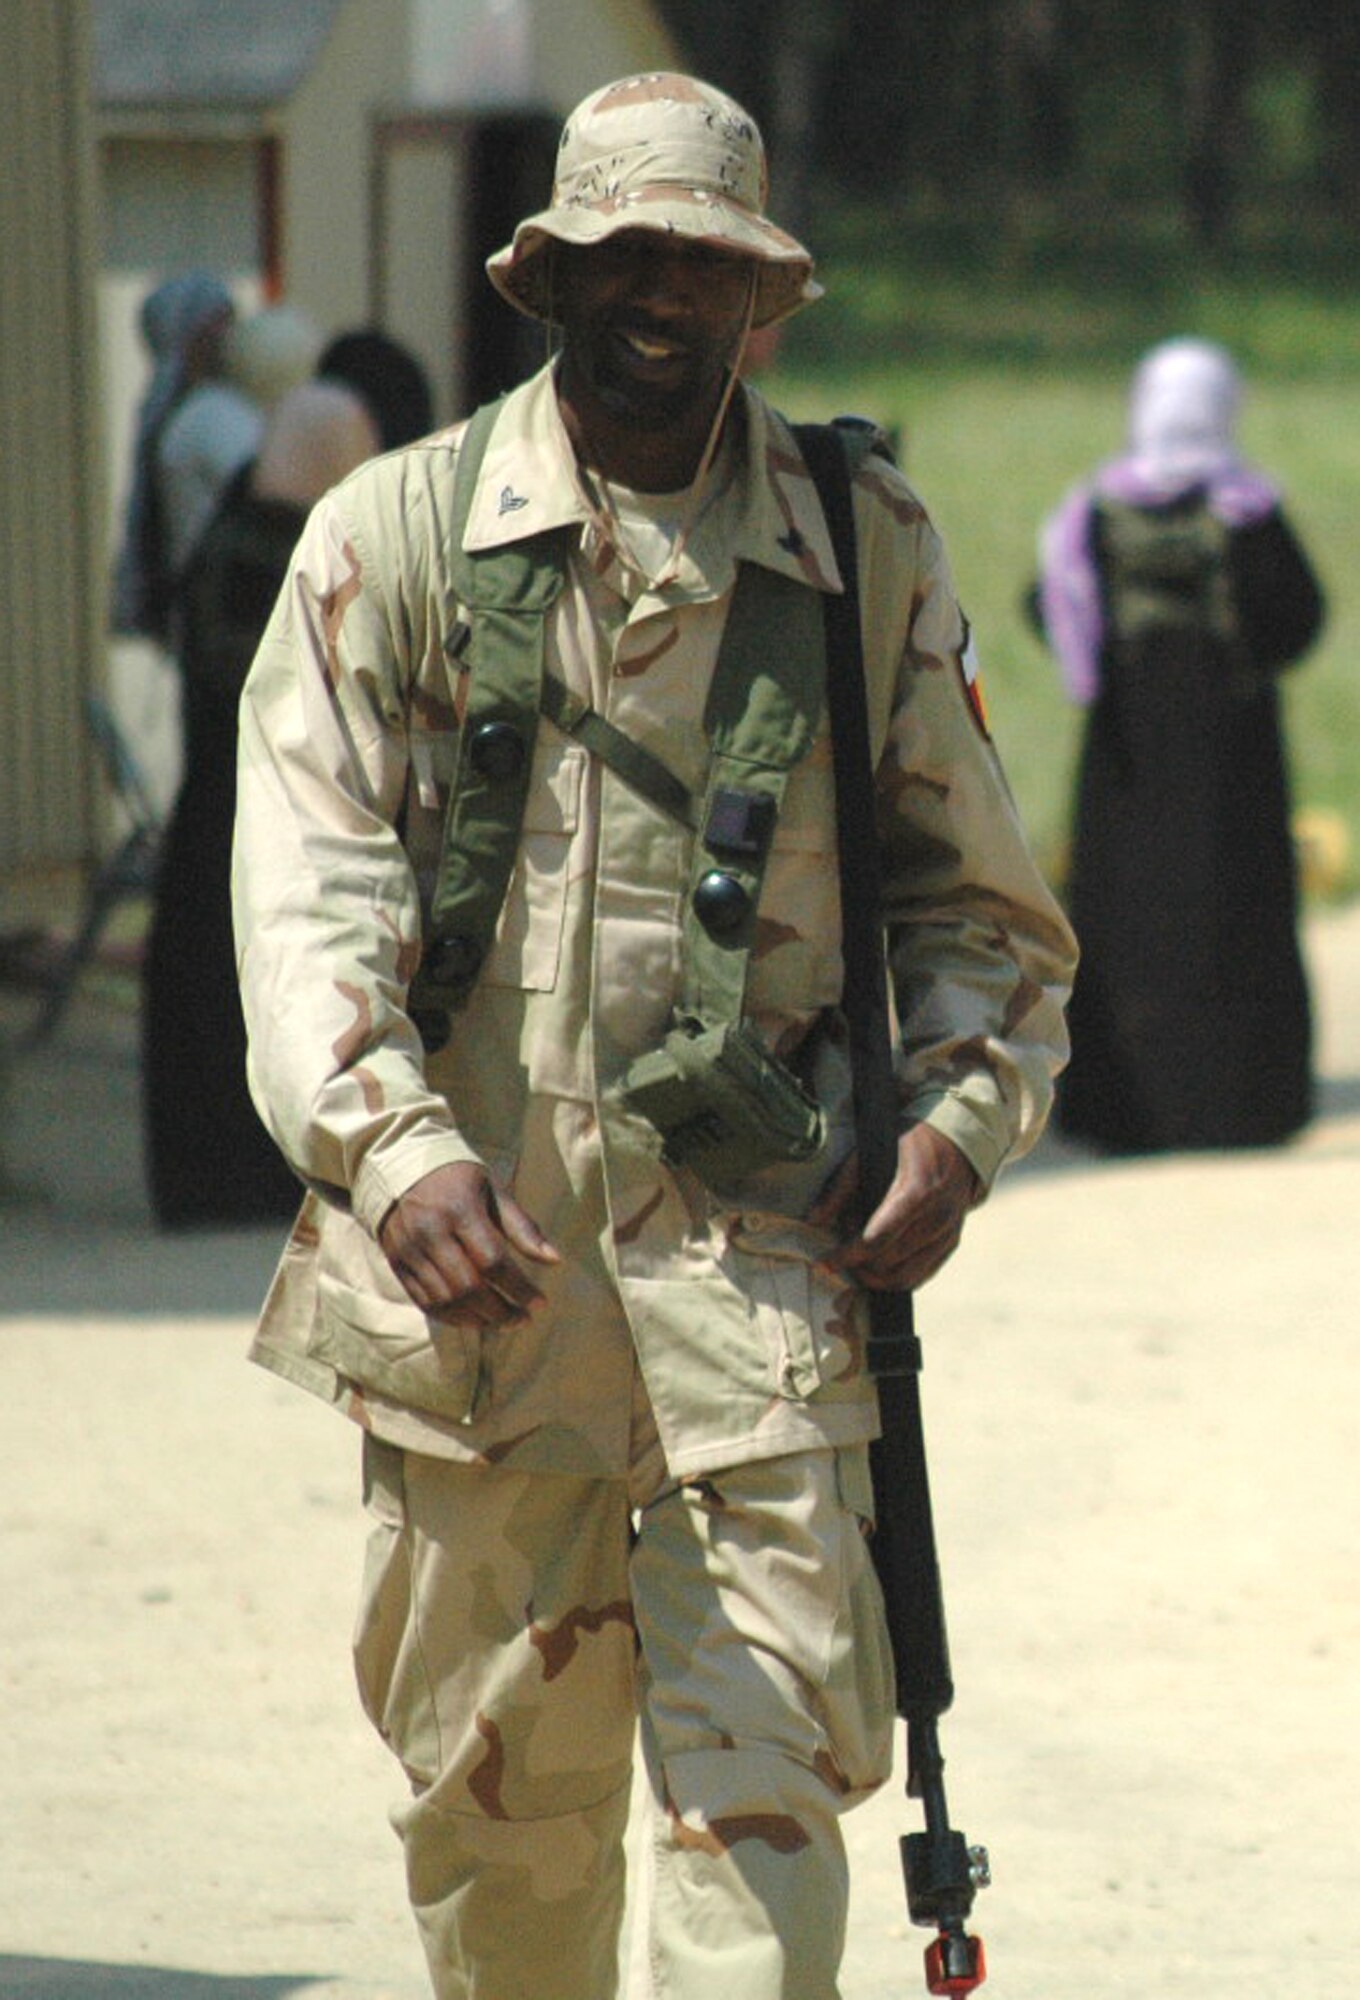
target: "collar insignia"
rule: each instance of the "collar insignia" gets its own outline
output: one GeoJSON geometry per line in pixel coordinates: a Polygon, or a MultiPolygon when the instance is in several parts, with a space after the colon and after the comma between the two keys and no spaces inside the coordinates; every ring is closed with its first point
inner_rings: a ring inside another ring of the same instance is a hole
{"type": "Polygon", "coordinates": [[[498,513],[502,518],[505,514],[519,510],[528,504],[527,498],[516,494],[509,484],[502,488],[499,498],[498,513]]]}

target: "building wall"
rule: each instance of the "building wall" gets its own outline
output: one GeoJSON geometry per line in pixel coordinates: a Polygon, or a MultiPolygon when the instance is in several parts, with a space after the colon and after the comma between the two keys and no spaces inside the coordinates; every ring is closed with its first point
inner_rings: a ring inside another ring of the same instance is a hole
{"type": "Polygon", "coordinates": [[[95,261],[93,139],[89,110],[89,28],[84,0],[50,0],[42,7],[6,5],[0,11],[0,518],[0,738],[0,872],[82,859],[93,842],[90,766],[80,700],[95,671],[104,613],[94,292],[95,261]]]}
{"type": "Polygon", "coordinates": [[[252,133],[210,130],[198,133],[116,131],[105,135],[99,146],[101,250],[98,284],[100,374],[103,404],[106,493],[105,540],[110,558],[119,533],[129,479],[137,410],[150,373],[150,361],[139,331],[139,314],[145,296],[168,275],[199,268],[212,270],[229,284],[242,311],[259,302],[261,284],[257,178],[258,141],[252,133]]]}
{"type": "Polygon", "coordinates": [[[590,91],[616,78],[652,69],[683,66],[677,50],[652,6],[635,5],[635,0],[555,0],[536,9],[534,55],[536,96],[564,115],[590,91]]]}
{"type": "Polygon", "coordinates": [[[286,297],[309,312],[329,334],[363,321],[369,311],[368,228],[371,127],[375,115],[408,102],[411,58],[408,0],[345,0],[316,65],[281,117],[284,231],[282,269],[286,297]]]}
{"type": "MultiPolygon", "coordinates": [[[[261,303],[266,290],[265,218],[261,210],[260,150],[274,140],[279,149],[279,280],[283,296],[309,314],[326,334],[365,319],[368,310],[367,233],[370,118],[375,105],[403,101],[408,81],[407,0],[344,0],[312,70],[289,103],[274,107],[120,108],[105,119],[99,146],[102,244],[99,279],[99,345],[105,409],[105,546],[111,553],[120,533],[138,408],[151,368],[137,325],[141,302],[163,277],[196,267],[212,270],[227,282],[243,314],[261,303]]],[[[115,693],[139,735],[147,732],[130,714],[140,701],[122,688],[125,646],[115,648],[115,693]]],[[[164,677],[139,657],[125,678],[152,681],[151,706],[164,701],[164,677]]],[[[153,786],[161,794],[173,786],[173,766],[153,786]]],[[[166,765],[158,745],[152,762],[166,765]]]]}
{"type": "MultiPolygon", "coordinates": [[[[278,168],[277,281],[283,297],[309,314],[325,335],[377,318],[413,348],[429,370],[442,420],[467,408],[469,347],[498,307],[473,252],[485,254],[471,211],[480,209],[468,120],[480,113],[564,112],[587,90],[610,77],[674,60],[673,50],[648,0],[341,0],[307,73],[286,101],[161,102],[152,97],[104,106],[99,143],[102,225],[98,297],[105,475],[98,527],[106,567],[121,533],[137,411],[150,371],[137,320],[146,292],[171,273],[200,265],[227,280],[243,313],[260,302],[266,283],[267,228],[261,205],[261,149],[275,148],[278,168]]],[[[178,685],[171,665],[148,643],[118,638],[106,644],[100,673],[160,806],[169,805],[179,776],[178,685]]],[[[535,156],[527,209],[547,198],[550,173],[535,156]]],[[[15,0],[0,0],[2,31],[22,11],[15,0]]]]}
{"type": "Polygon", "coordinates": [[[679,65],[677,52],[650,0],[411,0],[415,59],[410,80],[413,104],[455,111],[533,107],[564,114],[595,86],[634,72],[679,65]]]}

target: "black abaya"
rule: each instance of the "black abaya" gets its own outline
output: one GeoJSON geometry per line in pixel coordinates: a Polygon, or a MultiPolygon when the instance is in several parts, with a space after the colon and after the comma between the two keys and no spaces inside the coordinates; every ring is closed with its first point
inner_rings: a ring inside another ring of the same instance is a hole
{"type": "Polygon", "coordinates": [[[1069,905],[1083,954],[1069,1011],[1073,1059],[1059,1086],[1056,1120],[1065,1131],[1115,1153],[1268,1145],[1283,1140],[1306,1123],[1311,1111],[1310,1009],[1299,945],[1288,788],[1273,672],[1308,647],[1321,619],[1321,595],[1298,546],[1279,512],[1232,535],[1228,560],[1238,605],[1239,636],[1234,645],[1182,627],[1107,643],[1080,760],[1069,905]]]}

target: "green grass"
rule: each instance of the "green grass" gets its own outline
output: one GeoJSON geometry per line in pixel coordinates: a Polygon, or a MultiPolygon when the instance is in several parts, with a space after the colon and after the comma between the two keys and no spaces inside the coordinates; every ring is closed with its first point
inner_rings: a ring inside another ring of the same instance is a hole
{"type": "Polygon", "coordinates": [[[1241,427],[1242,446],[1282,484],[1291,517],[1324,582],[1330,613],[1321,642],[1285,682],[1285,711],[1296,805],[1339,812],[1350,831],[1350,869],[1340,893],[1360,890],[1360,594],[1350,588],[1360,541],[1360,297],[1321,255],[1308,270],[1266,246],[1257,262],[1210,270],[1176,245],[1142,244],[1120,264],[1107,244],[1007,247],[993,253],[966,237],[952,245],[933,229],[845,218],[821,270],[829,299],[793,323],[765,389],[790,415],[820,418],[853,409],[899,429],[904,463],[946,538],[966,610],[977,630],[994,733],[1037,850],[1054,874],[1062,872],[1078,721],[1063,699],[1051,660],[1024,622],[1019,599],[1034,574],[1036,529],[1069,484],[1121,445],[1128,374],[1142,349],[1172,332],[1221,338],[1239,358],[1249,383],[1241,427]]]}

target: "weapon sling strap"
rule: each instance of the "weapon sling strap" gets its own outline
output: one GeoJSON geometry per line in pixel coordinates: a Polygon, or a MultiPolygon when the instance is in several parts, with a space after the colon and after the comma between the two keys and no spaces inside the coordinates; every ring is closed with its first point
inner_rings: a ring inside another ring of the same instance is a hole
{"type": "MultiPolygon", "coordinates": [[[[928,1479],[918,1380],[920,1360],[909,1294],[870,1291],[869,1365],[877,1377],[882,1434],[869,1446],[877,1525],[870,1546],[883,1589],[896,1675],[896,1705],[907,1726],[907,1793],[923,1801],[925,1830],[899,1839],[909,1916],[938,1932],[925,1954],[927,1990],[964,2000],[987,1976],[982,1940],[964,1929],[976,1888],[989,1879],[985,1850],[971,1847],[950,1822],[937,1722],[953,1695],[928,1479]]],[[[849,459],[864,456],[864,426],[856,424],[844,438],[834,429],[799,431],[799,441],[821,496],[844,584],[844,595],[825,597],[828,705],[836,792],[847,1015],[860,1160],[860,1197],[866,1217],[877,1206],[896,1173],[897,1107],[883,937],[881,889],[849,459]]]]}
{"type": "MultiPolygon", "coordinates": [[[[862,457],[871,442],[862,427],[799,427],[796,435],[819,492],[845,588],[825,596],[828,713],[833,752],[845,981],[843,1007],[848,1023],[863,1216],[871,1215],[891,1185],[896,1170],[898,1119],[882,921],[881,875],[860,618],[850,456],[862,457]]],[[[904,1719],[944,1713],[953,1694],[928,1481],[918,1381],[920,1354],[909,1294],[869,1291],[868,1365],[877,1379],[882,1429],[870,1450],[876,1506],[874,1559],[884,1581],[897,1680],[897,1708],[904,1719]]]]}

